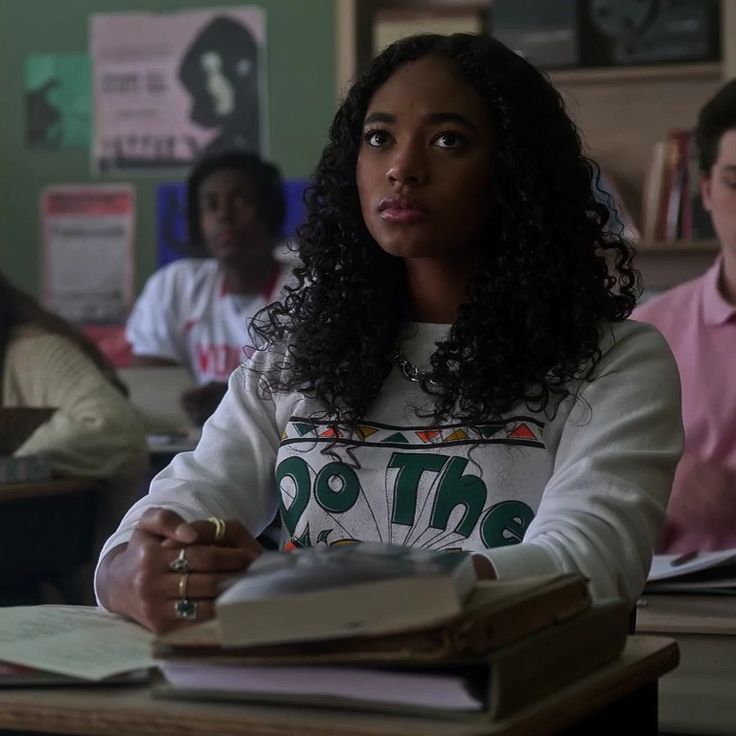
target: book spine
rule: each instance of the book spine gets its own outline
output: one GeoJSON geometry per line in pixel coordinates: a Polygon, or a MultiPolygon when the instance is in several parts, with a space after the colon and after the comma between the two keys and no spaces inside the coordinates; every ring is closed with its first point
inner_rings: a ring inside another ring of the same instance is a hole
{"type": "Polygon", "coordinates": [[[654,243],[657,239],[657,222],[663,191],[664,174],[667,148],[667,141],[658,141],[654,146],[652,153],[652,158],[645,182],[642,209],[642,238],[645,243],[654,243]]]}
{"type": "Polygon", "coordinates": [[[484,616],[470,617],[455,628],[448,630],[449,648],[453,655],[472,655],[483,654],[531,635],[544,628],[571,618],[590,606],[590,594],[585,580],[578,580],[572,589],[569,584],[548,591],[539,605],[531,606],[526,598],[521,599],[514,605],[492,617],[484,616]]]}
{"type": "Polygon", "coordinates": [[[591,609],[563,623],[548,628],[539,633],[500,650],[492,656],[490,684],[490,717],[495,720],[503,718],[544,697],[615,659],[624,648],[628,632],[628,612],[622,604],[591,609]]]}

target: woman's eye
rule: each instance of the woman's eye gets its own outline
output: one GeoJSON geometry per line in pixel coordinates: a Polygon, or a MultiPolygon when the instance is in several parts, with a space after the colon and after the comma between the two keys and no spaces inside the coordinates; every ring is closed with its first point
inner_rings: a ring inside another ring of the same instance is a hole
{"type": "Polygon", "coordinates": [[[464,137],[458,133],[452,132],[444,132],[435,137],[434,144],[441,148],[456,149],[462,146],[465,142],[464,137]]]}
{"type": "Polygon", "coordinates": [[[374,147],[380,147],[386,144],[389,138],[387,132],[382,130],[367,130],[364,135],[364,140],[367,145],[374,147]]]}

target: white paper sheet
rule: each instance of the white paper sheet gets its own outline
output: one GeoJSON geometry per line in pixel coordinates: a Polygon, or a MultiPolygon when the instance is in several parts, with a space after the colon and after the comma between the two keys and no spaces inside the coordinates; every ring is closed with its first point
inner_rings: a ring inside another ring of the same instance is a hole
{"type": "Polygon", "coordinates": [[[0,607],[0,660],[46,671],[97,681],[113,675],[154,666],[151,650],[152,633],[140,626],[96,607],[51,605],[40,606],[0,607]]]}
{"type": "Polygon", "coordinates": [[[652,564],[647,580],[649,582],[668,580],[695,573],[723,568],[724,578],[732,577],[725,568],[736,565],[736,548],[710,552],[702,552],[691,555],[683,555],[671,554],[654,556],[652,564]]]}

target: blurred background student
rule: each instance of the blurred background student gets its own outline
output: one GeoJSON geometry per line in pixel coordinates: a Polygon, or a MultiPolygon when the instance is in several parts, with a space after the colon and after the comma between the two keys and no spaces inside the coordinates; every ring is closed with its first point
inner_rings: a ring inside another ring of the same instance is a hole
{"type": "Polygon", "coordinates": [[[681,375],[683,399],[682,406],[685,431],[685,452],[676,472],[660,551],[678,553],[736,547],[736,382],[732,362],[736,354],[736,79],[724,85],[704,106],[699,115],[695,135],[701,179],[700,186],[704,207],[709,211],[720,248],[720,254],[710,269],[703,275],[676,287],[639,307],[632,316],[655,325],[669,342],[681,375]]]}
{"type": "Polygon", "coordinates": [[[280,172],[274,165],[246,152],[225,152],[202,159],[192,170],[187,183],[187,214],[190,242],[198,258],[185,258],[163,267],[149,279],[128,320],[126,336],[131,345],[135,363],[139,365],[181,365],[189,368],[199,386],[182,395],[183,407],[193,422],[200,427],[214,410],[225,392],[229,375],[244,357],[244,348],[249,342],[247,324],[257,311],[277,297],[285,270],[274,258],[274,250],[282,235],[286,208],[280,172]]]}
{"type": "MultiPolygon", "coordinates": [[[[94,548],[96,552],[138,494],[147,463],[144,432],[140,419],[126,398],[125,388],[95,345],[64,320],[41,307],[33,298],[15,287],[0,272],[0,408],[55,408],[49,420],[40,425],[14,453],[18,456],[39,455],[44,457],[55,477],[88,478],[101,480],[96,506],[94,548]]],[[[84,583],[87,594],[91,595],[91,579],[84,583]]],[[[34,544],[41,544],[44,540],[28,540],[34,544]]]]}

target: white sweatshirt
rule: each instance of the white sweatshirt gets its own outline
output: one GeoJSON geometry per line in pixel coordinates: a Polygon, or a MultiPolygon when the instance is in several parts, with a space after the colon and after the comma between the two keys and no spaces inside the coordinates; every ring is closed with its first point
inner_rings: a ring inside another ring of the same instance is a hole
{"type": "MultiPolygon", "coordinates": [[[[280,508],[289,539],[285,547],[340,543],[349,540],[376,540],[437,549],[462,549],[486,554],[501,579],[577,570],[588,577],[594,598],[618,596],[632,603],[642,590],[682,446],[679,377],[671,354],[662,336],[651,326],[630,321],[607,325],[601,331],[602,356],[592,381],[574,386],[554,418],[532,412],[520,403],[503,421],[472,428],[458,421],[437,425],[416,412],[428,406],[428,396],[394,367],[380,395],[357,434],[336,437],[328,422],[314,420],[317,404],[296,393],[263,398],[258,390],[258,371],[269,365],[269,353],[257,353],[250,364],[235,371],[222,404],[204,426],[201,441],[193,452],[180,454],[153,480],[149,494],[131,508],[101,554],[128,540],[142,511],[155,505],[170,508],[189,521],[212,515],[240,519],[253,535],[261,532],[280,508]]],[[[402,350],[418,367],[426,367],[436,344],[450,330],[448,325],[417,324],[402,344],[402,350]]]]}
{"type": "Polygon", "coordinates": [[[253,295],[230,294],[225,288],[224,275],[217,261],[213,259],[180,259],[162,268],[149,278],[128,319],[126,334],[134,355],[167,359],[189,368],[201,386],[211,381],[227,381],[231,373],[244,359],[251,341],[248,332],[248,324],[254,315],[277,295],[289,273],[288,269],[282,268],[261,293],[253,295]]]}

